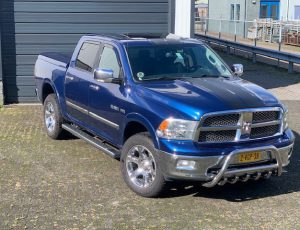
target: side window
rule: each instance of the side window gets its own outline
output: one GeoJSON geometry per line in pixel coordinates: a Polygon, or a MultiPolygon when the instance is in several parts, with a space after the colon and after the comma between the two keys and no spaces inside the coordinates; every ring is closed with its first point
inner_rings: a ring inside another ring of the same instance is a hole
{"type": "Polygon", "coordinates": [[[117,56],[113,48],[108,47],[104,47],[101,57],[99,65],[100,68],[110,69],[113,70],[113,76],[114,78],[118,78],[120,74],[120,68],[117,56]]]}
{"type": "Polygon", "coordinates": [[[77,57],[75,66],[78,68],[91,72],[92,72],[99,48],[99,45],[94,43],[86,42],[82,44],[82,46],[77,57]]]}

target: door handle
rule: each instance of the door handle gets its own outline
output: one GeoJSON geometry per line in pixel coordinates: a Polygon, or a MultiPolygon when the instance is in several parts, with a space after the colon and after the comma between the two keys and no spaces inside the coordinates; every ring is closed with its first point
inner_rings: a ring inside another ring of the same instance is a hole
{"type": "Polygon", "coordinates": [[[90,88],[97,91],[99,90],[99,86],[95,85],[90,85],[90,88]]]}
{"type": "Polygon", "coordinates": [[[74,77],[70,76],[66,76],[66,79],[73,81],[74,79],[74,77]]]}

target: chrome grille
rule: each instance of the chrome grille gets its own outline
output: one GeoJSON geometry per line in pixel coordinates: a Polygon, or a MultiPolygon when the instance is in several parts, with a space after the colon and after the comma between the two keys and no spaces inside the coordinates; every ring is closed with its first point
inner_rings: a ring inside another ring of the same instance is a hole
{"type": "Polygon", "coordinates": [[[218,126],[233,125],[237,124],[237,123],[239,120],[240,114],[236,113],[238,114],[228,114],[216,116],[209,117],[204,121],[203,126],[209,127],[210,126],[218,126]]]}
{"type": "Polygon", "coordinates": [[[221,131],[204,131],[200,133],[199,140],[201,142],[228,142],[234,140],[236,135],[236,130],[223,130],[221,131]]]}
{"type": "Polygon", "coordinates": [[[213,143],[230,142],[246,140],[251,140],[265,138],[270,137],[281,134],[282,112],[281,108],[261,108],[263,109],[244,110],[223,112],[217,113],[207,114],[202,117],[198,130],[199,134],[197,138],[198,142],[207,143],[213,143]]]}
{"type": "Polygon", "coordinates": [[[262,127],[252,128],[250,136],[250,139],[253,139],[266,137],[275,135],[280,129],[280,125],[273,125],[271,126],[266,126],[262,127]]]}
{"type": "Polygon", "coordinates": [[[271,121],[278,120],[280,116],[280,111],[261,111],[259,112],[254,112],[253,115],[253,123],[258,123],[271,121]]]}

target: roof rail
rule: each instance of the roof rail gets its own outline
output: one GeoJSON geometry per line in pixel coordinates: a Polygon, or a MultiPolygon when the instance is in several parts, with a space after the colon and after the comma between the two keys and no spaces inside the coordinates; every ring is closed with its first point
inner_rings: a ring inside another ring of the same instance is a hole
{"type": "Polygon", "coordinates": [[[166,34],[162,33],[126,33],[122,35],[129,37],[127,38],[133,38],[131,39],[138,38],[144,38],[148,39],[159,38],[165,38],[166,36],[166,34]]]}
{"type": "Polygon", "coordinates": [[[130,39],[130,37],[125,35],[125,34],[109,33],[103,33],[99,34],[87,34],[87,36],[100,36],[107,37],[118,40],[129,39],[130,39]]]}

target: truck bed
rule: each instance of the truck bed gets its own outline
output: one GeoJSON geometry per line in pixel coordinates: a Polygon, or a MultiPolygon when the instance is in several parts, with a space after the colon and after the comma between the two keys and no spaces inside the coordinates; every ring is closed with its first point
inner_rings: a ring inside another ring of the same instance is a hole
{"type": "Polygon", "coordinates": [[[46,81],[50,82],[61,81],[61,85],[63,85],[64,78],[71,58],[71,55],[56,53],[49,52],[47,53],[43,53],[39,55],[37,60],[35,64],[34,73],[35,80],[36,84],[36,92],[38,97],[41,102],[44,98],[42,94],[43,90],[43,86],[45,82],[46,81]]]}
{"type": "Polygon", "coordinates": [[[67,54],[58,53],[54,52],[47,52],[40,54],[38,58],[56,65],[67,68],[68,63],[69,64],[71,57],[71,55],[67,54]]]}

